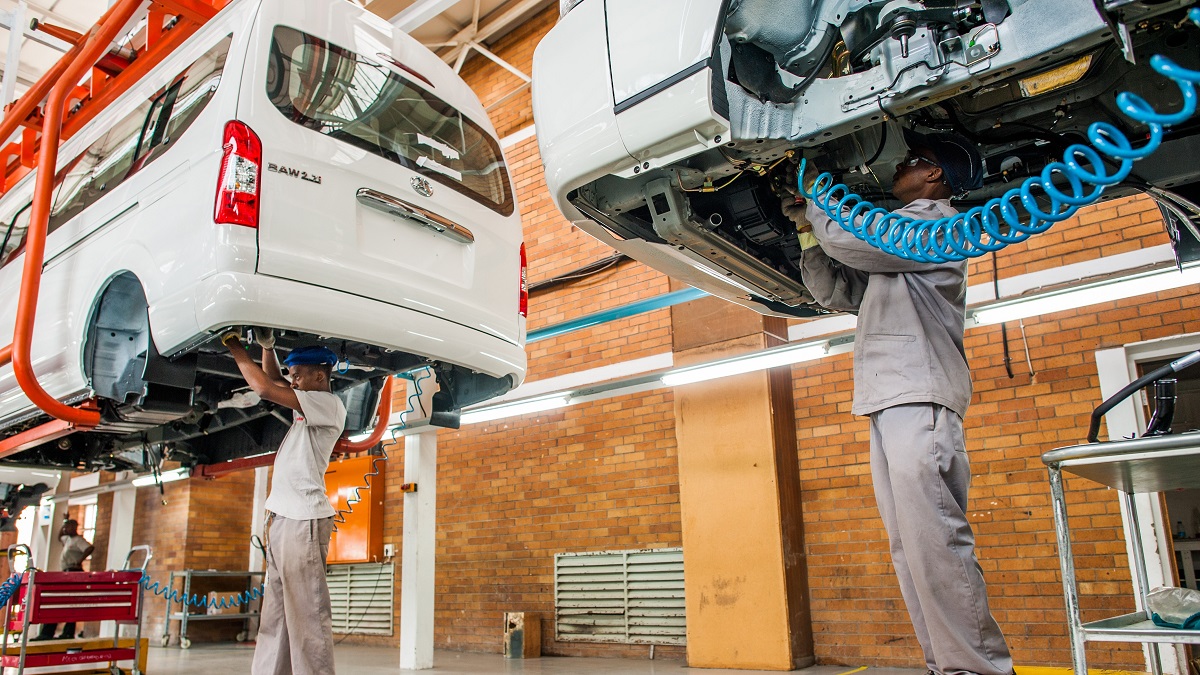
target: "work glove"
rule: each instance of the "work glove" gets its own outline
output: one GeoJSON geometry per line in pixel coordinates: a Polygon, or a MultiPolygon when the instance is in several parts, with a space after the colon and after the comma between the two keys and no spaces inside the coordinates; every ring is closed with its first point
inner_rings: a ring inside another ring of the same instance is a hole
{"type": "Polygon", "coordinates": [[[220,340],[221,344],[229,348],[229,342],[236,340],[239,345],[241,344],[241,336],[239,332],[235,330],[230,330],[221,335],[220,340]]]}
{"type": "Polygon", "coordinates": [[[253,335],[256,342],[263,350],[270,350],[274,348],[276,342],[273,330],[272,328],[253,327],[253,335]]]}
{"type": "Polygon", "coordinates": [[[782,197],[781,207],[785,216],[795,224],[800,245],[802,250],[806,250],[820,244],[812,233],[812,223],[806,218],[804,201],[801,197],[782,197]]]}
{"type": "MultiPolygon", "coordinates": [[[[786,169],[785,177],[782,186],[790,195],[801,196],[798,188],[797,173],[799,168],[799,164],[789,164],[786,169]]],[[[804,190],[811,194],[819,173],[815,165],[812,161],[808,161],[805,166],[805,171],[803,179],[804,190]]]]}

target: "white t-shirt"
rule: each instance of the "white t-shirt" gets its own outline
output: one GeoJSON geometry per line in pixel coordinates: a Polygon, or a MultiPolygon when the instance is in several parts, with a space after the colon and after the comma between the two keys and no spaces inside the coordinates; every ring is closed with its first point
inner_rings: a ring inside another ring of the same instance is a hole
{"type": "Polygon", "coordinates": [[[334,446],[343,432],[347,413],[343,403],[336,395],[330,392],[295,390],[302,411],[293,411],[293,424],[281,444],[275,460],[270,494],[265,504],[267,510],[286,518],[296,520],[309,520],[331,517],[337,514],[326,496],[324,478],[334,446]]]}
{"type": "Polygon", "coordinates": [[[81,569],[82,563],[85,558],[85,552],[92,546],[86,539],[78,535],[64,535],[59,538],[63,542],[63,546],[60,556],[60,565],[62,571],[71,571],[81,569]]]}

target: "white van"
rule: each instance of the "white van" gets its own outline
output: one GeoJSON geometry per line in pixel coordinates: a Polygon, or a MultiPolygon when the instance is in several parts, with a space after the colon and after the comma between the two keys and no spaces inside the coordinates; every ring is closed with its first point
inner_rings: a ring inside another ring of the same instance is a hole
{"type": "MultiPolygon", "coordinates": [[[[521,383],[525,373],[524,248],[514,192],[493,127],[473,91],[430,51],[383,20],[344,0],[235,0],[61,148],[31,360],[40,382],[51,395],[67,403],[96,398],[105,421],[96,429],[0,459],[12,463],[83,468],[139,468],[164,456],[189,465],[274,451],[290,420],[265,403],[254,405],[235,395],[244,384],[216,336],[226,329],[262,326],[277,329],[281,353],[297,345],[324,344],[344,358],[334,383],[347,402],[350,433],[370,427],[385,374],[433,365],[451,410],[501,394],[521,383]]],[[[31,173],[0,198],[0,331],[6,345],[13,328],[34,177],[31,173]]],[[[47,420],[18,387],[11,365],[0,368],[0,440],[47,420]]]]}
{"type": "MultiPolygon", "coordinates": [[[[901,206],[889,196],[896,166],[907,154],[903,130],[957,132],[977,144],[985,160],[984,185],[960,202],[960,211],[1000,196],[1063,158],[1064,148],[1085,138],[1089,124],[1105,121],[1139,147],[1147,128],[1118,110],[1117,93],[1133,90],[1159,112],[1182,108],[1181,88],[1152,70],[1151,56],[1160,54],[1193,71],[1200,69],[1200,29],[1185,17],[1192,0],[923,0],[560,0],[561,19],[538,44],[533,61],[533,108],[548,190],[557,207],[580,228],[614,248],[674,278],[764,314],[803,318],[822,313],[803,282],[795,226],[780,210],[802,156],[865,199],[888,209],[901,206]]],[[[1181,261],[1200,259],[1200,195],[1200,126],[1193,121],[1170,128],[1157,151],[1139,162],[1128,179],[1104,189],[1104,200],[1143,192],[1159,204],[1181,261]]],[[[1067,179],[1057,172],[1060,189],[1069,192],[1067,179]]]]}

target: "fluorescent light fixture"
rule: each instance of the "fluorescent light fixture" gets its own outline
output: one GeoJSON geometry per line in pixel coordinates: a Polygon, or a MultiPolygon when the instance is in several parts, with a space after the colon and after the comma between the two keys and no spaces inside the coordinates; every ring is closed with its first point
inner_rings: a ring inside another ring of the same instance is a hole
{"type": "Polygon", "coordinates": [[[183,479],[189,477],[190,473],[188,469],[182,467],[159,474],[157,482],[153,474],[140,476],[132,480],[131,484],[136,487],[141,487],[154,485],[159,482],[166,483],[183,479]]]}
{"type": "Polygon", "coordinates": [[[1181,273],[1177,268],[1162,269],[1094,283],[1068,289],[998,303],[973,310],[971,314],[977,326],[1000,323],[1074,309],[1090,305],[1119,300],[1200,283],[1200,264],[1185,268],[1181,273]]]}
{"type": "Polygon", "coordinates": [[[465,412],[461,415],[460,422],[464,424],[470,424],[554,409],[570,405],[570,397],[562,393],[558,394],[520,401],[503,405],[493,406],[465,412]]]}
{"type": "Polygon", "coordinates": [[[828,343],[822,342],[818,344],[799,345],[781,348],[749,356],[729,359],[710,364],[682,369],[664,375],[660,378],[664,385],[671,386],[700,382],[723,377],[773,368],[823,358],[828,352],[828,343]]]}

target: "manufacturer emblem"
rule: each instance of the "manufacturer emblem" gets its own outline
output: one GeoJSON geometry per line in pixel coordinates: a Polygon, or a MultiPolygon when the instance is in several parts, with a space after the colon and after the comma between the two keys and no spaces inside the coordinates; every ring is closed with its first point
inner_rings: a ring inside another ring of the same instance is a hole
{"type": "Polygon", "coordinates": [[[433,193],[433,188],[430,182],[425,178],[418,176],[414,176],[411,180],[411,186],[417,193],[425,197],[431,197],[433,193]]]}

